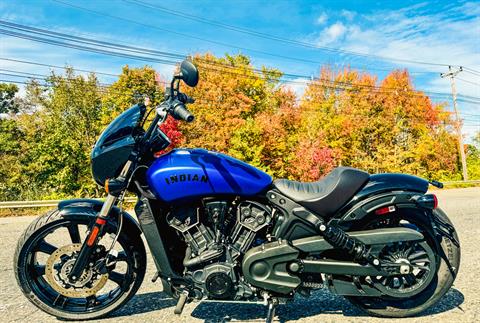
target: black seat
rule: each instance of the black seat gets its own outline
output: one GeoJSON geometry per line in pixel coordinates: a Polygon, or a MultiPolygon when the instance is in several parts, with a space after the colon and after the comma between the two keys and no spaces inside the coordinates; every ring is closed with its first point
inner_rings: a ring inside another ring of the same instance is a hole
{"type": "Polygon", "coordinates": [[[273,186],[283,194],[301,205],[314,212],[324,216],[328,216],[332,215],[350,200],[369,180],[369,174],[363,171],[354,168],[346,167],[338,167],[322,179],[316,182],[311,182],[307,183],[292,181],[284,179],[279,179],[274,181],[273,186]]]}

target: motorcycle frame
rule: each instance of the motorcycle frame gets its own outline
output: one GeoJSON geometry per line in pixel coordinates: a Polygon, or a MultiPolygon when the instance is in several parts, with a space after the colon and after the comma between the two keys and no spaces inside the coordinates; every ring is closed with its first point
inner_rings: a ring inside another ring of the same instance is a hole
{"type": "MultiPolygon", "coordinates": [[[[327,217],[314,213],[272,188],[257,198],[273,205],[276,209],[280,209],[283,215],[276,218],[272,234],[274,238],[281,242],[286,240],[287,248],[293,248],[292,254],[296,254],[290,261],[296,261],[302,251],[295,247],[299,239],[311,237],[315,240],[312,245],[317,246],[308,253],[303,252],[302,258],[311,253],[318,253],[325,251],[321,246],[325,245],[322,241],[321,226],[334,225],[345,231],[349,231],[352,226],[373,211],[384,206],[394,206],[398,208],[419,208],[415,198],[424,195],[428,188],[429,182],[413,176],[400,174],[371,175],[370,181],[342,208],[332,217],[327,217]]],[[[73,279],[82,271],[89,254],[96,245],[103,226],[111,215],[111,211],[126,189],[133,191],[139,196],[135,209],[141,230],[144,234],[157,268],[158,277],[161,279],[165,292],[173,296],[176,292],[172,287],[176,283],[187,287],[191,283],[183,278],[177,264],[171,262],[172,256],[169,252],[165,232],[169,227],[165,220],[168,206],[154,196],[136,172],[141,167],[149,167],[140,162],[143,152],[142,145],[147,144],[151,134],[157,125],[166,120],[169,101],[166,101],[156,109],[156,116],[137,147],[124,166],[118,178],[106,181],[106,187],[115,187],[114,192],[110,192],[102,206],[74,265],[69,278],[73,279]]],[[[378,270],[371,266],[359,265],[355,262],[331,263],[307,262],[301,264],[321,274],[323,267],[333,273],[350,275],[356,273],[379,274],[378,270]]],[[[414,234],[414,230],[406,229],[413,232],[404,232],[400,235],[391,232],[382,236],[381,242],[386,243],[407,240],[418,240],[419,236],[414,234]]],[[[291,289],[277,290],[277,292],[291,291],[300,284],[293,284],[291,289]]],[[[86,201],[82,202],[98,208],[99,204],[86,201]]]]}
{"type": "MultiPolygon", "coordinates": [[[[126,220],[126,225],[132,234],[144,235],[157,269],[158,276],[166,293],[173,297],[177,296],[173,283],[188,286],[189,282],[182,277],[180,270],[175,270],[167,246],[167,238],[165,238],[167,206],[147,191],[140,190],[141,184],[135,180],[139,198],[135,208],[138,223],[131,215],[115,206],[112,206],[110,216],[121,214],[126,220]]],[[[399,208],[419,208],[411,198],[423,194],[421,191],[402,191],[394,190],[400,185],[406,186],[400,182],[391,182],[391,192],[385,184],[376,191],[371,191],[367,194],[360,193],[356,195],[361,197],[344,207],[345,213],[340,212],[329,220],[328,224],[335,224],[348,230],[352,225],[374,210],[387,205],[394,205],[399,208]],[[350,216],[355,213],[355,217],[350,216]]],[[[297,238],[288,237],[285,233],[295,224],[284,224],[284,227],[275,238],[283,240],[289,245],[305,255],[314,254],[334,248],[321,237],[316,229],[323,220],[320,216],[313,213],[274,190],[269,190],[265,196],[259,196],[259,200],[267,198],[274,206],[280,205],[295,219],[309,225],[312,231],[310,235],[297,238]],[[278,205],[272,202],[276,199],[278,205]],[[276,197],[271,199],[273,193],[276,197]]],[[[299,258],[305,266],[316,272],[327,274],[327,278],[333,274],[379,274],[377,270],[371,266],[358,264],[354,262],[310,262],[299,258]]],[[[378,229],[371,232],[349,232],[349,235],[358,239],[367,244],[375,244],[411,240],[421,240],[422,236],[411,230],[394,230],[378,234],[378,229]]],[[[81,213],[94,211],[100,212],[104,204],[97,200],[82,199],[61,202],[59,206],[60,212],[81,213]]],[[[358,295],[358,287],[340,282],[331,282],[332,288],[335,293],[343,295],[358,295]]],[[[376,291],[372,290],[368,293],[376,296],[376,291]]],[[[95,223],[94,217],[91,224],[95,223]]]]}

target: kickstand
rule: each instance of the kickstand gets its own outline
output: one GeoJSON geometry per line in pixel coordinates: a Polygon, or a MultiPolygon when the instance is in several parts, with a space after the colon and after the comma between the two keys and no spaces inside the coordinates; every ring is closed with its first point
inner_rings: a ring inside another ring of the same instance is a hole
{"type": "Polygon", "coordinates": [[[266,323],[272,323],[275,316],[275,310],[278,304],[278,301],[275,299],[273,299],[268,301],[267,315],[266,319],[266,323]]]}

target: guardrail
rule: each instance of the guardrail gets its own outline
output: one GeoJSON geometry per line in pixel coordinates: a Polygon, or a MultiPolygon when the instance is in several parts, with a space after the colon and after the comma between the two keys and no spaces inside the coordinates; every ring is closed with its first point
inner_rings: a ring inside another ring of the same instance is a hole
{"type": "Polygon", "coordinates": [[[441,182],[446,186],[453,185],[464,184],[468,184],[466,185],[473,184],[480,184],[480,180],[468,180],[466,181],[460,180],[458,181],[453,181],[441,182]]]}
{"type": "MultiPolygon", "coordinates": [[[[24,208],[54,207],[63,200],[37,200],[35,201],[14,201],[0,202],[0,209],[24,208]]],[[[468,184],[466,185],[475,184],[480,184],[480,180],[470,180],[468,181],[453,181],[443,182],[444,186],[456,185],[461,184],[468,184]]],[[[134,197],[126,197],[124,201],[126,203],[134,203],[137,199],[134,197]]],[[[103,200],[101,199],[95,199],[98,200],[103,200]]]]}
{"type": "MultiPolygon", "coordinates": [[[[23,208],[32,208],[49,207],[53,207],[59,205],[57,204],[63,200],[37,200],[35,201],[12,201],[0,202],[0,209],[23,208]]],[[[126,197],[124,200],[125,203],[132,203],[138,200],[134,197],[126,197]]],[[[103,200],[98,198],[94,200],[103,200]]]]}

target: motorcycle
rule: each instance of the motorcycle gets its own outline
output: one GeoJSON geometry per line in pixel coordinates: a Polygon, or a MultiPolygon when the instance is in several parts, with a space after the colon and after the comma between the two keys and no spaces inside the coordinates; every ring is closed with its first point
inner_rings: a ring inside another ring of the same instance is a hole
{"type": "Polygon", "coordinates": [[[339,167],[317,182],[305,183],[282,179],[273,180],[269,175],[243,162],[223,154],[202,149],[174,149],[159,156],[155,154],[170,146],[170,140],[159,127],[169,116],[188,122],[194,121],[194,115],[185,107],[195,100],[180,91],[181,80],[192,88],[198,84],[198,69],[186,59],[172,79],[163,103],[148,110],[144,104],[135,105],[118,116],[101,134],[91,153],[93,178],[108,194],[105,200],[77,199],[60,202],[57,208],[36,219],[19,239],[14,260],[16,278],[23,293],[38,308],[61,319],[80,320],[100,318],[119,308],[135,295],[145,275],[146,255],[142,234],[145,238],[156,267],[156,274],[151,281],[160,280],[165,293],[178,301],[174,313],[181,314],[185,304],[192,301],[228,302],[266,305],[266,321],[271,323],[277,306],[293,299],[297,293],[307,298],[313,290],[323,288],[342,296],[372,315],[388,317],[405,317],[415,315],[434,305],[450,288],[459,270],[460,246],[456,231],[446,214],[438,206],[436,195],[427,193],[430,184],[442,188],[441,183],[403,174],[371,174],[351,167],[339,167]],[[138,222],[121,207],[126,191],[135,193],[139,199],[134,207],[138,222]],[[147,127],[149,114],[153,111],[154,117],[147,127]]]}

